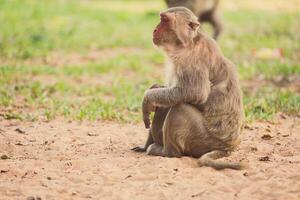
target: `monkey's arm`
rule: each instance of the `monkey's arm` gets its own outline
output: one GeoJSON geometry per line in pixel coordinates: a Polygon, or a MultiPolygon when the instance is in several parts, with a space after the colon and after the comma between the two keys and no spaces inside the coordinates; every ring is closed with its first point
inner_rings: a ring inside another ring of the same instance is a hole
{"type": "Polygon", "coordinates": [[[178,87],[169,87],[165,88],[157,88],[149,90],[146,91],[144,96],[143,105],[147,104],[151,104],[156,107],[170,107],[175,105],[183,101],[184,94],[183,89],[182,89],[178,87]]]}
{"type": "Polygon", "coordinates": [[[200,66],[196,68],[192,68],[181,73],[181,75],[177,77],[178,81],[176,86],[172,87],[166,87],[154,85],[148,90],[144,93],[143,106],[150,104],[154,107],[171,107],[178,104],[183,103],[189,103],[198,105],[205,103],[209,95],[211,88],[211,83],[209,79],[209,71],[207,67],[203,66],[200,66]]]}
{"type": "Polygon", "coordinates": [[[199,105],[205,103],[209,95],[211,87],[211,84],[209,80],[209,72],[207,67],[203,66],[199,66],[198,68],[190,68],[190,70],[185,70],[181,75],[177,77],[178,81],[177,85],[173,87],[156,88],[147,90],[145,93],[142,105],[143,118],[146,128],[150,128],[150,120],[149,116],[151,112],[154,112],[156,107],[171,107],[178,104],[183,103],[190,103],[195,105],[199,105]]]}
{"type": "Polygon", "coordinates": [[[182,101],[182,93],[180,88],[178,87],[169,87],[165,88],[156,88],[150,89],[145,92],[143,100],[142,105],[143,120],[146,128],[150,128],[150,120],[149,116],[151,112],[154,112],[156,107],[170,107],[179,103],[182,101]]]}
{"type": "Polygon", "coordinates": [[[169,107],[182,103],[183,103],[203,104],[207,100],[210,90],[210,88],[183,88],[175,86],[175,87],[162,88],[158,88],[147,90],[144,96],[143,105],[151,104],[152,106],[157,107],[169,107]]]}
{"type": "Polygon", "coordinates": [[[201,89],[195,88],[168,87],[170,88],[159,88],[148,90],[146,92],[143,101],[142,109],[143,111],[143,118],[145,125],[146,129],[150,127],[150,120],[149,116],[151,112],[154,112],[156,107],[171,107],[178,104],[183,103],[203,104],[207,99],[210,91],[209,87],[206,88],[201,91],[201,89]]]}

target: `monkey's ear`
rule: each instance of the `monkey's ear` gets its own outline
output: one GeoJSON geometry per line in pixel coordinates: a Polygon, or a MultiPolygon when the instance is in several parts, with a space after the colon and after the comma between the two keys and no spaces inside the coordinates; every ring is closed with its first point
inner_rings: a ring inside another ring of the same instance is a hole
{"type": "Polygon", "coordinates": [[[189,22],[188,26],[189,24],[189,26],[192,30],[196,30],[200,25],[200,23],[196,22],[189,22]]]}

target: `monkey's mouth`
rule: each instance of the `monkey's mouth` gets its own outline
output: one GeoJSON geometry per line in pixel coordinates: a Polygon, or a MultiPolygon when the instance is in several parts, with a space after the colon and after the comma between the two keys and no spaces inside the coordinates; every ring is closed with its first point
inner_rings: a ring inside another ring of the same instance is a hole
{"type": "Polygon", "coordinates": [[[154,35],[153,34],[153,39],[152,39],[154,44],[157,45],[161,44],[160,43],[160,41],[159,37],[158,37],[154,35]]]}
{"type": "Polygon", "coordinates": [[[157,27],[156,27],[153,32],[152,39],[153,43],[156,45],[158,45],[159,41],[160,40],[158,35],[157,32],[157,27]]]}
{"type": "Polygon", "coordinates": [[[152,39],[154,44],[156,44],[158,42],[158,38],[154,36],[153,35],[153,39],[152,39]]]}

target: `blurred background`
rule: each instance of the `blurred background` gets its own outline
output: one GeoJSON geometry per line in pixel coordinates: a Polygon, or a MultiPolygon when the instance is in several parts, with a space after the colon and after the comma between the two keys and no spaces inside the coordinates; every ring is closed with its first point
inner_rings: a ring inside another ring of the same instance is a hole
{"type": "MultiPolygon", "coordinates": [[[[115,120],[127,122],[139,122],[141,117],[140,112],[141,99],[145,89],[154,83],[163,83],[165,57],[162,52],[152,45],[152,32],[159,19],[158,13],[167,8],[164,0],[0,0],[0,117],[7,119],[36,120],[41,119],[48,120],[62,116],[68,119],[89,120],[115,120]]],[[[220,10],[222,20],[224,24],[224,31],[218,42],[225,55],[236,64],[244,93],[244,103],[248,121],[263,119],[269,119],[277,113],[282,113],[299,116],[300,100],[300,0],[221,0],[220,10]]],[[[208,34],[212,34],[212,28],[204,23],[203,28],[208,34]]]]}

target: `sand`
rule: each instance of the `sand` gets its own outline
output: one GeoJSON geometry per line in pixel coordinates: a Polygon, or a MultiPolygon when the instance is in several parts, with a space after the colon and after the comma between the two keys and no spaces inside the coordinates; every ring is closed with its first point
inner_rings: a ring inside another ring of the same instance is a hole
{"type": "Polygon", "coordinates": [[[246,126],[242,143],[238,149],[228,160],[238,161],[244,160],[249,162],[249,169],[238,171],[228,169],[220,171],[207,167],[198,167],[195,159],[186,157],[182,158],[165,158],[148,156],[144,154],[131,152],[130,148],[143,143],[146,137],[146,131],[142,124],[119,124],[115,122],[72,122],[62,119],[58,119],[48,122],[24,122],[1,120],[0,125],[0,193],[0,200],[15,199],[24,199],[38,196],[42,199],[162,199],[220,199],[225,200],[229,199],[300,200],[300,118],[281,115],[272,122],[256,122],[246,126]]]}

